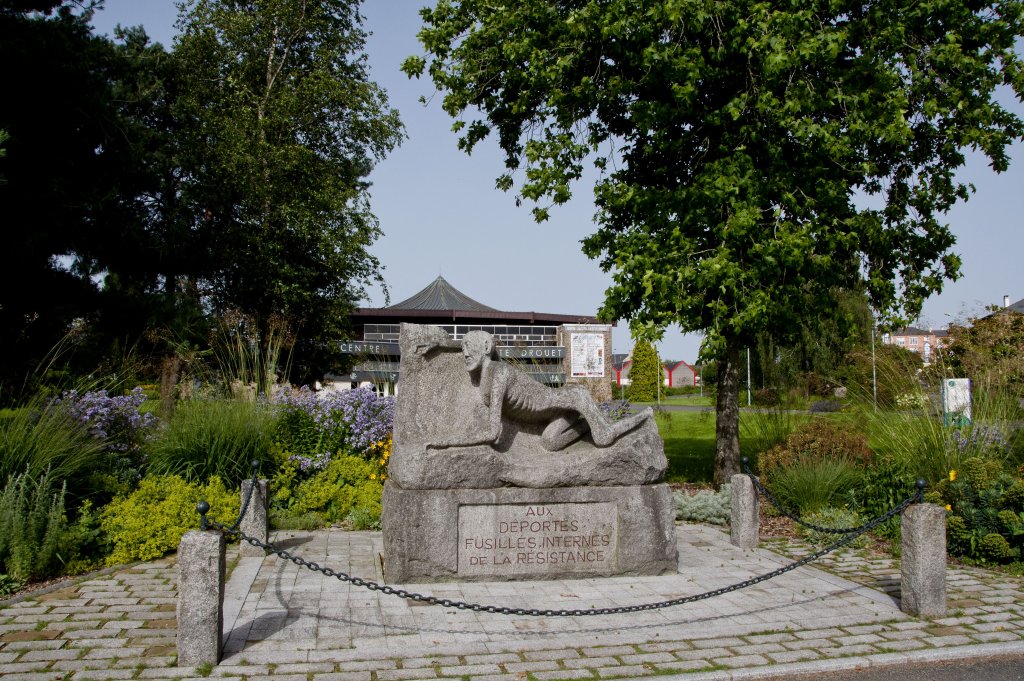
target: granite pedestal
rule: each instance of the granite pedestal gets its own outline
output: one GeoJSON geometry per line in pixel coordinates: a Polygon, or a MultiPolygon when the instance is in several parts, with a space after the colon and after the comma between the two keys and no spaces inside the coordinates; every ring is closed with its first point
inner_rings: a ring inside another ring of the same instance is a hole
{"type": "Polygon", "coordinates": [[[655,575],[678,571],[673,502],[666,484],[619,487],[588,487],[419,490],[402,489],[390,481],[385,485],[382,522],[385,559],[384,574],[389,583],[550,579],[618,575],[655,575]]]}

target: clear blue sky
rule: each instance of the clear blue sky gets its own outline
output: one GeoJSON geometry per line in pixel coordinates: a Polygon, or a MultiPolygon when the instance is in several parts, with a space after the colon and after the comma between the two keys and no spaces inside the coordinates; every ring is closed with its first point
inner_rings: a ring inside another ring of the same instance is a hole
{"type": "MultiPolygon", "coordinates": [[[[383,264],[392,302],[407,298],[441,274],[456,287],[484,304],[503,310],[595,315],[611,279],[581,253],[579,241],[594,230],[592,193],[588,184],[578,185],[571,204],[554,209],[548,223],[534,224],[527,204],[517,209],[513,195],[496,190],[493,181],[504,166],[495,142],[483,143],[470,157],[457,150],[451,122],[436,100],[424,107],[417,98],[434,93],[428,80],[408,80],[398,69],[403,57],[421,52],[415,37],[420,25],[418,11],[424,0],[367,0],[362,7],[372,34],[367,45],[372,77],[387,90],[406,127],[408,140],[376,168],[371,178],[373,206],[385,236],[371,249],[383,264]]],[[[926,303],[919,325],[939,328],[981,312],[986,305],[1001,303],[1004,293],[1014,301],[1024,298],[1024,231],[1020,228],[1024,209],[1024,147],[1017,145],[1012,151],[1011,170],[998,176],[978,157],[970,157],[961,175],[977,187],[970,201],[951,210],[948,219],[959,241],[955,249],[963,258],[962,278],[926,303]]],[[[177,9],[174,0],[107,0],[92,22],[99,33],[111,34],[115,25],[143,25],[151,37],[169,47],[173,42],[177,9]]],[[[669,329],[659,347],[661,357],[695,362],[701,338],[669,329]]],[[[627,352],[631,345],[627,325],[621,322],[612,334],[615,352],[627,352]]],[[[370,305],[383,305],[382,292],[373,290],[370,305]]],[[[1024,113],[1024,106],[1013,100],[1013,109],[1024,113]]]]}

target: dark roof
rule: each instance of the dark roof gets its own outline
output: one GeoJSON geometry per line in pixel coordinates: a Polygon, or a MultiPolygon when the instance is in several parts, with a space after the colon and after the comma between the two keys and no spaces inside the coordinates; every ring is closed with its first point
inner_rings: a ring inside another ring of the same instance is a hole
{"type": "Polygon", "coordinates": [[[441,310],[482,311],[497,312],[494,308],[479,303],[455,288],[441,276],[439,276],[426,287],[409,298],[384,309],[391,310],[441,310]]]}
{"type": "Polygon", "coordinates": [[[1011,311],[1020,313],[1024,313],[1024,298],[1016,302],[1009,305],[1006,309],[1011,311]]]}
{"type": "Polygon", "coordinates": [[[893,336],[923,336],[932,335],[938,337],[944,337],[948,335],[947,329],[922,329],[915,327],[905,327],[907,328],[892,331],[890,335],[893,336]]]}
{"type": "Polygon", "coordinates": [[[482,304],[454,288],[443,277],[439,276],[431,284],[411,297],[384,308],[357,308],[351,315],[353,323],[394,323],[398,321],[415,321],[419,323],[437,323],[458,322],[464,324],[500,324],[504,322],[559,325],[568,324],[592,324],[601,323],[596,316],[570,315],[524,311],[501,311],[482,304]]]}

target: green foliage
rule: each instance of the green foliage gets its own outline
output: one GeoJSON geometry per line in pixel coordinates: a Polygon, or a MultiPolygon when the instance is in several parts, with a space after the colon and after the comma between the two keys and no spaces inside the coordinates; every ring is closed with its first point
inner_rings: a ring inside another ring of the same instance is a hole
{"type": "Polygon", "coordinates": [[[634,345],[629,373],[630,384],[627,390],[627,398],[633,402],[653,402],[657,399],[661,377],[661,367],[655,348],[648,341],[638,340],[634,345]]]}
{"type": "Polygon", "coordinates": [[[750,410],[743,414],[740,421],[740,431],[743,437],[744,451],[749,454],[759,454],[782,444],[792,433],[797,426],[806,421],[806,416],[800,413],[786,405],[778,405],[769,409],[750,410]]]}
{"type": "MultiPolygon", "coordinates": [[[[876,456],[871,465],[864,470],[857,485],[850,487],[842,497],[848,507],[858,509],[865,518],[877,518],[895,507],[916,491],[917,476],[906,468],[904,461],[887,456],[876,456]]],[[[894,517],[880,526],[874,532],[894,538],[900,535],[900,517],[894,517]]]]}
{"type": "Polygon", "coordinates": [[[699,490],[693,496],[681,491],[674,492],[673,497],[676,508],[676,518],[680,520],[710,523],[720,525],[727,525],[731,518],[731,488],[729,484],[725,484],[717,492],[713,490],[699,490]]]}
{"type": "Polygon", "coordinates": [[[1010,546],[1005,537],[995,533],[990,533],[981,538],[977,548],[977,552],[980,559],[984,561],[997,563],[1008,562],[1019,557],[1019,551],[1010,546]]]}
{"type": "Polygon", "coordinates": [[[988,391],[997,392],[1009,389],[1019,393],[1024,387],[1024,314],[999,309],[984,317],[971,320],[968,325],[952,324],[948,330],[948,343],[939,348],[939,360],[950,376],[969,376],[976,383],[983,383],[988,391]]]}
{"type": "Polygon", "coordinates": [[[307,340],[296,360],[302,373],[309,372],[333,344],[316,342],[340,338],[350,310],[368,284],[382,283],[380,264],[367,249],[381,233],[369,203],[367,177],[375,164],[401,141],[402,127],[383,90],[370,79],[362,53],[366,38],[356,0],[322,0],[313,4],[297,0],[197,0],[183,9],[175,55],[181,65],[181,95],[175,103],[183,126],[179,139],[186,148],[200,151],[184,158],[189,206],[209,251],[204,254],[210,277],[218,283],[215,293],[219,307],[239,309],[254,322],[251,331],[260,348],[267,349],[272,316],[307,340]]]}
{"type": "MultiPolygon", "coordinates": [[[[824,507],[801,518],[806,522],[821,527],[836,529],[857,527],[864,523],[864,519],[856,512],[845,508],[833,507],[824,507]]],[[[798,532],[811,543],[818,546],[826,546],[840,540],[844,535],[817,531],[803,526],[798,526],[798,532]]],[[[862,534],[846,546],[857,548],[861,548],[867,545],[868,538],[866,534],[862,534]]]]}
{"type": "Polygon", "coordinates": [[[947,541],[950,553],[985,562],[1005,562],[1021,558],[1024,545],[1024,505],[1021,493],[1024,481],[1006,472],[1000,461],[980,457],[972,457],[963,461],[960,469],[951,471],[947,479],[937,486],[935,490],[950,511],[947,520],[947,541]]]}
{"type": "Polygon", "coordinates": [[[0,599],[6,599],[23,588],[25,582],[7,574],[0,574],[0,599]]]}
{"type": "Polygon", "coordinates": [[[0,479],[6,480],[13,475],[25,473],[31,478],[38,478],[48,471],[52,480],[80,480],[92,473],[106,469],[106,443],[102,440],[91,437],[84,426],[65,410],[54,407],[41,397],[36,397],[23,407],[4,411],[0,416],[0,479]]]}
{"type": "Polygon", "coordinates": [[[858,484],[862,473],[861,469],[846,460],[838,459],[823,459],[817,460],[797,459],[774,470],[769,487],[773,494],[785,508],[797,511],[802,517],[841,501],[844,494],[849,488],[858,484]]]}
{"type": "Polygon", "coordinates": [[[772,448],[759,457],[758,464],[760,475],[767,482],[774,484],[777,476],[781,470],[799,463],[812,464],[819,462],[842,462],[854,467],[864,468],[871,462],[873,455],[865,436],[849,424],[819,418],[799,425],[786,439],[784,443],[772,448]]]}
{"type": "Polygon", "coordinates": [[[498,186],[541,204],[532,210],[538,222],[548,218],[548,205],[565,203],[590,162],[598,170],[595,193],[597,231],[583,240],[583,251],[613,277],[599,314],[605,319],[628,319],[635,335],[654,339],[671,323],[706,334],[702,356],[721,361],[716,479],[734,470],[738,456],[737,368],[739,352],[764,334],[786,345],[816,318],[834,318],[835,291],[865,291],[871,306],[890,322],[917,317],[925,298],[960,273],[953,236],[943,217],[971,188],[955,176],[968,148],[980,150],[999,172],[1009,165],[1008,149],[1024,136],[1024,122],[995,98],[1006,85],[1024,98],[1024,81],[1015,45],[1024,31],[1024,16],[1017,1],[977,9],[976,3],[910,0],[854,5],[816,0],[793,4],[750,2],[635,3],[628,0],[494,3],[487,0],[440,0],[422,12],[424,27],[419,36],[426,55],[407,58],[402,68],[410,77],[427,73],[443,95],[443,109],[458,120],[459,147],[468,153],[493,131],[506,157],[498,186]]]}
{"type": "MultiPolygon", "coordinates": [[[[760,453],[756,460],[761,478],[783,505],[804,515],[838,503],[843,495],[858,482],[873,458],[865,436],[850,425],[839,421],[817,417],[809,421],[798,422],[782,442],[760,453]]],[[[762,424],[754,434],[766,442],[781,439],[785,425],[794,423],[793,417],[769,413],[753,417],[752,423],[762,424]]]]}
{"type": "Polygon", "coordinates": [[[238,491],[229,491],[219,477],[213,476],[204,484],[189,482],[176,475],[154,475],[143,478],[138,488],[128,496],[116,498],[100,512],[100,525],[114,548],[106,560],[108,565],[117,565],[139,560],[152,560],[176,549],[185,532],[199,527],[199,518],[195,505],[201,500],[207,501],[211,508],[208,518],[228,525],[235,521],[240,510],[240,501],[238,491]]]}
{"type": "Polygon", "coordinates": [[[344,519],[354,508],[364,509],[373,519],[379,519],[381,511],[382,484],[376,477],[376,467],[370,462],[355,456],[339,456],[332,459],[325,469],[298,484],[287,505],[291,512],[299,515],[314,512],[322,515],[327,522],[337,522],[344,519]]]}
{"type": "Polygon", "coordinates": [[[48,472],[37,478],[27,473],[8,477],[0,499],[0,571],[22,581],[52,576],[59,572],[61,562],[59,556],[62,538],[67,524],[64,507],[65,487],[58,488],[48,472]]]}
{"type": "Polygon", "coordinates": [[[838,369],[835,375],[836,380],[847,389],[850,396],[867,405],[873,405],[877,388],[877,406],[885,409],[897,406],[897,398],[904,395],[921,394],[921,386],[918,375],[922,367],[922,359],[920,355],[898,346],[880,343],[880,338],[876,340],[873,361],[870,347],[859,346],[848,354],[846,360],[838,369]]]}
{"type": "Polygon", "coordinates": [[[153,441],[149,448],[151,472],[161,475],[178,475],[190,481],[204,480],[212,476],[218,476],[235,486],[252,475],[251,461],[265,461],[270,451],[276,422],[274,413],[267,405],[256,402],[219,399],[187,401],[180,403],[174,415],[159,438],[153,441]]]}

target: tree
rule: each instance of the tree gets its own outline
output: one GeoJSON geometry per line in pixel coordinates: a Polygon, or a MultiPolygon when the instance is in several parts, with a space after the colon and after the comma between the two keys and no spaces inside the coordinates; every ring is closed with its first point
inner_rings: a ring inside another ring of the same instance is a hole
{"type": "MultiPolygon", "coordinates": [[[[998,172],[1008,166],[1007,146],[1022,137],[1022,121],[995,101],[996,88],[1008,84],[1020,98],[1024,81],[1013,43],[1022,33],[1021,2],[989,4],[930,0],[809,1],[796,3],[693,0],[527,0],[509,4],[475,0],[442,0],[422,13],[425,57],[410,57],[402,66],[410,76],[427,72],[444,95],[442,108],[457,119],[460,147],[468,152],[494,130],[509,170],[497,180],[503,190],[518,186],[519,198],[560,204],[570,200],[572,184],[590,163],[602,173],[595,186],[598,230],[584,241],[583,251],[613,275],[600,315],[607,319],[629,319],[634,333],[656,338],[669,323],[706,334],[702,356],[718,360],[716,483],[738,470],[738,391],[742,352],[765,330],[784,343],[799,331],[801,322],[827,311],[832,289],[866,289],[873,308],[887,320],[916,317],[924,299],[960,271],[952,234],[940,217],[970,189],[954,177],[968,147],[982,151],[998,172]]],[[[546,219],[549,203],[534,208],[537,220],[546,219]]]]}
{"type": "Polygon", "coordinates": [[[199,152],[186,159],[184,196],[192,208],[192,230],[203,235],[209,250],[209,269],[204,275],[205,293],[215,311],[239,310],[251,320],[251,332],[263,346],[269,342],[272,320],[285,320],[315,355],[342,334],[349,312],[370,282],[382,282],[379,263],[367,250],[381,232],[370,209],[367,176],[375,163],[398,144],[403,133],[396,110],[389,108],[385,92],[368,78],[358,0],[197,0],[186,6],[176,51],[183,73],[182,94],[176,105],[186,146],[199,152]]]}
{"type": "Polygon", "coordinates": [[[955,376],[968,377],[977,385],[983,385],[985,390],[993,392],[1003,390],[1018,394],[1024,385],[1024,314],[1000,308],[992,308],[989,315],[971,320],[966,324],[952,324],[948,330],[948,342],[939,346],[936,365],[943,373],[935,378],[955,376]]]}
{"type": "Polygon", "coordinates": [[[0,205],[3,209],[5,264],[0,273],[0,376],[5,398],[22,385],[27,373],[67,334],[82,328],[96,309],[98,292],[87,254],[96,242],[111,242],[124,224],[110,219],[110,202],[122,182],[130,182],[131,163],[114,148],[120,130],[118,113],[112,97],[109,68],[113,53],[111,42],[91,36],[88,21],[93,3],[49,0],[0,0],[0,57],[6,66],[0,73],[0,90],[5,94],[0,109],[0,128],[8,135],[0,165],[0,205]]]}
{"type": "Polygon", "coordinates": [[[635,342],[632,354],[632,361],[629,373],[630,385],[628,391],[629,399],[638,402],[652,402],[657,399],[661,374],[661,367],[656,350],[650,342],[639,338],[635,342]]]}

